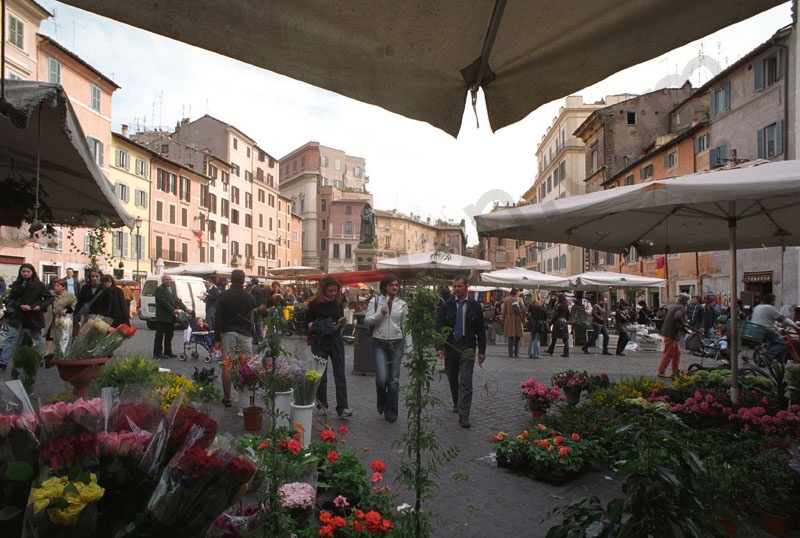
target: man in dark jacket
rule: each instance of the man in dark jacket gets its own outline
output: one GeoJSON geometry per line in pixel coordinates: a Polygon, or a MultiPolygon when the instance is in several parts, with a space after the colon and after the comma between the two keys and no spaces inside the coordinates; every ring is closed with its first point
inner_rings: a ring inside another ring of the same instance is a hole
{"type": "Polygon", "coordinates": [[[466,429],[471,427],[469,419],[473,390],[473,372],[475,364],[475,349],[477,345],[477,360],[479,365],[485,361],[486,335],[483,311],[479,303],[467,296],[468,284],[466,277],[458,276],[453,279],[453,296],[440,306],[437,317],[436,330],[439,331],[446,327],[453,330],[448,334],[445,345],[437,347],[437,356],[444,357],[446,374],[449,382],[453,405],[453,412],[459,414],[459,424],[466,429]]]}
{"type": "Polygon", "coordinates": [[[154,359],[173,358],[177,357],[172,353],[172,341],[174,333],[175,316],[182,310],[188,310],[177,295],[171,275],[165,273],[162,277],[162,284],[155,289],[154,296],[156,309],[154,320],[156,327],[153,355],[154,359]]]}
{"type": "MultiPolygon", "coordinates": [[[[221,352],[223,357],[239,352],[249,355],[252,354],[252,346],[254,329],[253,312],[258,306],[255,296],[244,289],[245,276],[244,271],[236,269],[231,273],[231,287],[220,294],[217,303],[214,325],[214,340],[221,345],[221,352]]],[[[223,366],[222,379],[224,397],[223,402],[227,408],[231,406],[231,372],[223,366]]]]}

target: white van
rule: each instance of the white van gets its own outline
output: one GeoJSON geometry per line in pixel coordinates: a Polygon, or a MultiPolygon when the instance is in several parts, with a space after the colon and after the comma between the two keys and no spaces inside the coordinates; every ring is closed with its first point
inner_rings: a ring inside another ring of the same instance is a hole
{"type": "MultiPolygon", "coordinates": [[[[204,280],[198,277],[181,275],[172,275],[173,284],[180,299],[188,309],[194,312],[196,317],[205,318],[205,304],[201,298],[206,292],[204,280]]],[[[146,321],[148,329],[155,329],[155,301],[154,294],[156,289],[161,283],[161,275],[149,275],[142,285],[141,294],[141,306],[139,312],[139,319],[146,321]]]]}

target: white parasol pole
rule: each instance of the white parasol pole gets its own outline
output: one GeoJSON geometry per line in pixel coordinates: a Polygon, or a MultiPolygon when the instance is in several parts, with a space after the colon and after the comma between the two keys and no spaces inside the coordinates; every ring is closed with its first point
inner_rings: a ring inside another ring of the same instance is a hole
{"type": "Polygon", "coordinates": [[[728,222],[729,234],[730,272],[731,307],[730,310],[730,332],[729,332],[731,352],[731,399],[734,404],[738,404],[739,398],[739,382],[738,375],[739,357],[737,287],[737,265],[736,232],[737,221],[736,216],[735,201],[729,201],[729,208],[728,222]]]}

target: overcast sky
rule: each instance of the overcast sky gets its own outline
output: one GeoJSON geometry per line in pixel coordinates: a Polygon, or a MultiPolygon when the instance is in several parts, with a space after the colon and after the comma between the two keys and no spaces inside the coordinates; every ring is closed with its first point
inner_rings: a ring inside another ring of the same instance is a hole
{"type": "MultiPolygon", "coordinates": [[[[136,29],[50,0],[38,1],[56,16],[42,24],[40,32],[57,40],[122,87],[113,96],[113,131],[120,132],[122,123],[130,126],[131,131],[161,127],[172,130],[182,116],[194,120],[207,113],[240,129],[277,159],[311,140],[365,158],[370,191],[374,194],[376,208],[458,221],[466,219],[469,244],[476,244],[477,237],[470,216],[489,211],[492,199],[517,200],[535,181],[537,145],[563,103],[563,98],[539,108],[525,119],[494,134],[489,130],[484,108],[479,109],[479,129],[470,105],[466,107],[458,140],[429,125],[228,58],[136,29]]],[[[576,94],[589,103],[611,94],[642,93],[668,85],[681,85],[688,77],[696,87],[769,38],[777,30],[791,22],[790,2],[746,21],[619,73],[576,94]],[[706,67],[699,67],[701,57],[706,67]]]]}

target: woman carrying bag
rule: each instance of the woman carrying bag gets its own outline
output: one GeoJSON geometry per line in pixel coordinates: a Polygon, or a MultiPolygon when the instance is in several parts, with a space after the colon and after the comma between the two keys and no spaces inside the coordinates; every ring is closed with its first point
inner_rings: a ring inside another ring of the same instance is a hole
{"type": "Polygon", "coordinates": [[[547,320],[547,312],[543,305],[540,294],[537,293],[531,302],[528,309],[528,327],[531,334],[531,339],[528,348],[528,357],[532,359],[540,359],[540,343],[545,340],[550,330],[547,320]]]}
{"type": "Polygon", "coordinates": [[[380,295],[373,296],[367,307],[364,323],[372,327],[373,349],[376,371],[377,409],[389,423],[395,422],[398,416],[400,371],[405,350],[410,348],[410,336],[403,334],[408,308],[406,302],[397,296],[400,289],[399,280],[393,274],[382,277],[379,286],[380,295]]]}
{"type": "MultiPolygon", "coordinates": [[[[46,339],[46,345],[45,356],[50,355],[55,333],[55,324],[56,320],[62,317],[69,321],[69,329],[61,333],[67,335],[71,334],[71,326],[72,320],[71,315],[73,313],[77,303],[76,297],[67,290],[67,283],[66,279],[56,279],[53,283],[54,300],[45,313],[45,324],[43,333],[46,339]]],[[[60,343],[61,350],[64,351],[69,341],[68,335],[65,342],[60,343]]]]}

